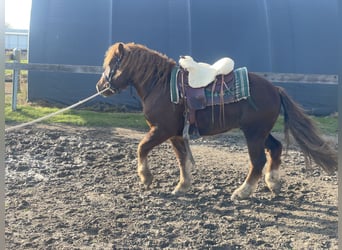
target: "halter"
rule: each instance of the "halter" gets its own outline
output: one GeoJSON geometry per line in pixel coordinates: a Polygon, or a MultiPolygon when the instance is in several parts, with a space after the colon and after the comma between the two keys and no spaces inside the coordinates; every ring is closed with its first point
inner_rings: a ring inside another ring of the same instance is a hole
{"type": "Polygon", "coordinates": [[[111,82],[113,77],[116,73],[116,72],[120,66],[121,62],[121,57],[115,56],[114,61],[115,59],[115,63],[113,68],[110,68],[110,72],[109,72],[108,76],[107,76],[104,71],[102,75],[106,80],[105,87],[109,89],[113,94],[121,92],[120,91],[120,89],[113,86],[111,82]]]}

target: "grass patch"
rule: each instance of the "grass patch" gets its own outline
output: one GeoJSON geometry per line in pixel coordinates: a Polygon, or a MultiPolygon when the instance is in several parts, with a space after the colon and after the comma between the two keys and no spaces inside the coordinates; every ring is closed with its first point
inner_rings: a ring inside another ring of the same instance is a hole
{"type": "Polygon", "coordinates": [[[315,121],[318,128],[324,133],[331,134],[331,135],[333,134],[337,135],[338,133],[338,116],[336,115],[330,115],[332,116],[328,116],[314,117],[314,121],[315,121]]]}
{"type": "MultiPolygon", "coordinates": [[[[329,116],[310,116],[310,117],[314,122],[314,123],[318,129],[320,131],[325,134],[330,135],[337,135],[338,131],[338,116],[336,115],[331,115],[329,116]]],[[[284,130],[284,118],[283,116],[279,116],[275,125],[272,130],[274,132],[283,132],[284,130]]]]}
{"type": "MultiPolygon", "coordinates": [[[[134,128],[132,129],[146,130],[148,127],[142,113],[119,113],[115,112],[111,113],[107,112],[97,112],[85,110],[71,110],[61,114],[57,115],[46,120],[41,123],[59,123],[71,125],[82,126],[90,126],[111,127],[134,128]]],[[[10,105],[6,105],[5,110],[5,117],[6,123],[22,123],[31,121],[57,111],[60,110],[57,108],[45,107],[26,105],[18,106],[17,111],[13,112],[11,109],[10,105]]]]}
{"type": "MultiPolygon", "coordinates": [[[[140,130],[147,130],[148,128],[143,113],[131,113],[109,112],[98,112],[86,110],[71,110],[53,117],[47,120],[43,121],[43,123],[59,123],[71,125],[82,126],[116,127],[137,129],[140,130]]],[[[18,105],[17,111],[13,112],[10,105],[8,103],[5,108],[5,117],[6,123],[22,123],[31,121],[57,111],[60,110],[57,108],[46,107],[27,105],[18,105]]],[[[338,116],[335,115],[321,117],[311,116],[319,129],[324,133],[330,135],[336,135],[338,131],[338,116]]],[[[280,115],[272,131],[275,132],[284,132],[284,125],[283,116],[280,115]]]]}

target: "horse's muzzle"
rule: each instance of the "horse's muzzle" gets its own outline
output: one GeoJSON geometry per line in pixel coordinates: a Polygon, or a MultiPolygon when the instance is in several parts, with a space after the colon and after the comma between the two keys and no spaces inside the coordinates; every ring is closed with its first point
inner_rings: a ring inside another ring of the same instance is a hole
{"type": "Polygon", "coordinates": [[[96,85],[96,89],[98,93],[101,92],[101,95],[105,97],[106,97],[119,93],[119,91],[117,89],[113,88],[112,87],[110,83],[109,82],[105,82],[107,83],[101,84],[97,83],[96,85]]]}

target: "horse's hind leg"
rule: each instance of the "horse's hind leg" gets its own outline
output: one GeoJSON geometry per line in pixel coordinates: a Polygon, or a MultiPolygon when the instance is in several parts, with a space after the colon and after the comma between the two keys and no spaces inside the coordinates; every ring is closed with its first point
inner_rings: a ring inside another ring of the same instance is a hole
{"type": "Polygon", "coordinates": [[[178,184],[174,190],[172,194],[176,194],[180,192],[184,192],[188,190],[190,188],[191,184],[191,168],[192,164],[191,159],[191,152],[187,152],[186,142],[187,144],[188,142],[189,141],[185,141],[182,137],[178,136],[179,137],[172,137],[170,140],[172,144],[174,150],[176,154],[177,159],[179,163],[180,175],[180,179],[178,184]]]}
{"type": "Polygon", "coordinates": [[[237,199],[244,199],[249,197],[257,187],[258,181],[262,175],[262,170],[266,162],[265,145],[265,139],[260,137],[253,137],[246,136],[249,154],[250,158],[249,171],[247,177],[242,185],[237,189],[233,193],[231,197],[232,200],[237,199]]]}
{"type": "Polygon", "coordinates": [[[268,159],[265,171],[265,181],[268,187],[273,193],[277,195],[280,191],[281,185],[279,178],[279,167],[281,163],[282,144],[277,140],[270,134],[267,139],[265,143],[267,157],[268,159]]]}

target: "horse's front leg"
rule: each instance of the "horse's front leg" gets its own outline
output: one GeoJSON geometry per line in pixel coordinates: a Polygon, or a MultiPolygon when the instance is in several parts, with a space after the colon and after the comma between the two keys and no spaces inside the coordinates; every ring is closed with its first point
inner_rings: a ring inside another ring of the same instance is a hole
{"type": "Polygon", "coordinates": [[[172,144],[174,150],[176,154],[177,159],[179,163],[180,173],[180,179],[178,184],[172,193],[175,194],[182,192],[185,192],[190,188],[191,184],[192,175],[191,174],[192,160],[191,162],[192,156],[190,149],[186,144],[189,142],[178,136],[176,137],[172,137],[170,140],[172,144]]]}
{"type": "Polygon", "coordinates": [[[160,132],[157,128],[158,127],[151,127],[150,131],[145,136],[140,142],[138,148],[138,166],[137,171],[141,181],[146,187],[148,189],[149,189],[153,179],[153,175],[152,175],[148,166],[148,154],[153,148],[154,147],[160,144],[166,140],[166,136],[161,133],[160,132]]]}

